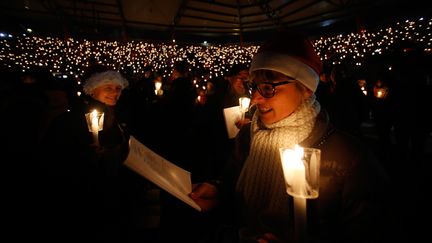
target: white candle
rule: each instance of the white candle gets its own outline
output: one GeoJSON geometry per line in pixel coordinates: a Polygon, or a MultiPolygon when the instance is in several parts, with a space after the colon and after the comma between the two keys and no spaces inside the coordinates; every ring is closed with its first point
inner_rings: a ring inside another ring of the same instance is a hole
{"type": "Polygon", "coordinates": [[[95,108],[93,111],[85,114],[88,130],[92,133],[94,141],[95,144],[99,144],[98,137],[98,132],[103,129],[104,113],[98,112],[95,108]]]}
{"type": "Polygon", "coordinates": [[[239,101],[240,109],[244,112],[246,112],[248,110],[250,102],[250,98],[246,97],[241,97],[240,99],[239,97],[239,101]]]}
{"type": "Polygon", "coordinates": [[[160,90],[162,85],[162,82],[158,82],[160,81],[156,82],[155,83],[155,88],[156,90],[160,90]]]}
{"type": "Polygon", "coordinates": [[[239,98],[239,103],[241,114],[241,119],[244,119],[245,113],[246,112],[248,111],[250,102],[250,98],[246,97],[243,97],[239,98]]]}
{"type": "Polygon", "coordinates": [[[155,94],[157,95],[161,95],[162,93],[161,86],[162,88],[162,82],[158,81],[156,81],[155,84],[155,94]]]}
{"type": "Polygon", "coordinates": [[[99,130],[99,124],[98,113],[96,109],[91,113],[91,129],[93,133],[96,132],[96,134],[99,130]]]}
{"type": "Polygon", "coordinates": [[[305,174],[305,167],[302,160],[303,154],[304,153],[303,148],[297,146],[293,149],[288,149],[283,152],[282,160],[282,164],[286,183],[287,183],[287,188],[291,188],[287,192],[291,195],[295,196],[304,197],[306,196],[307,190],[306,192],[307,184],[305,174]]]}
{"type": "Polygon", "coordinates": [[[90,115],[90,126],[93,137],[93,140],[96,145],[99,145],[98,133],[99,129],[99,119],[98,112],[95,108],[90,115]]]}
{"type": "Polygon", "coordinates": [[[282,163],[284,175],[287,186],[287,193],[293,196],[294,200],[294,210],[295,230],[295,234],[296,242],[306,242],[306,226],[307,222],[306,217],[306,208],[307,184],[305,174],[305,167],[302,158],[303,158],[304,150],[300,146],[296,145],[294,149],[287,149],[283,151],[282,156],[282,163]]]}
{"type": "Polygon", "coordinates": [[[300,243],[301,242],[307,242],[307,229],[306,231],[307,225],[307,215],[306,202],[306,198],[296,197],[294,197],[294,206],[295,236],[296,242],[300,243]]]}
{"type": "Polygon", "coordinates": [[[377,90],[377,97],[380,98],[383,96],[383,92],[379,90],[378,92],[377,90]]]}

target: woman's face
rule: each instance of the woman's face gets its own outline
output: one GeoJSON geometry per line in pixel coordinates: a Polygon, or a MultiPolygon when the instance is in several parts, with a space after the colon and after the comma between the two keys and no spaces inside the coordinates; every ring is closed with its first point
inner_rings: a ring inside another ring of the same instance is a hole
{"type": "Polygon", "coordinates": [[[92,93],[92,97],[97,100],[109,106],[115,106],[121,94],[122,90],[122,86],[117,84],[108,83],[100,86],[94,89],[92,93]]]}
{"type": "Polygon", "coordinates": [[[239,96],[245,95],[246,91],[245,89],[244,82],[248,79],[249,75],[248,71],[244,70],[245,71],[241,70],[236,76],[232,77],[231,83],[232,87],[232,90],[239,96]]]}
{"type": "Polygon", "coordinates": [[[265,80],[262,78],[258,78],[254,79],[254,83],[268,82],[275,83],[279,83],[283,81],[292,81],[288,83],[276,86],[274,96],[270,98],[265,98],[256,90],[253,91],[251,103],[256,104],[259,118],[264,124],[269,125],[279,121],[287,117],[294,112],[304,99],[308,98],[312,93],[311,91],[305,88],[302,89],[298,87],[299,83],[298,85],[293,79],[282,74],[277,72],[272,72],[273,74],[274,80],[265,80]]]}

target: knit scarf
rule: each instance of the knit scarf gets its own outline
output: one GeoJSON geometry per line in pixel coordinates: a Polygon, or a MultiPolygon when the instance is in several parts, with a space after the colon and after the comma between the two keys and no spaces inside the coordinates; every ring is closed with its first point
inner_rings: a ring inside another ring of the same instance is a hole
{"type": "Polygon", "coordinates": [[[304,101],[300,105],[291,115],[273,124],[266,125],[259,121],[257,113],[254,114],[251,125],[251,149],[240,174],[236,187],[236,191],[241,195],[244,205],[245,213],[250,216],[251,213],[256,215],[267,214],[288,213],[289,201],[286,189],[281,162],[279,148],[284,147],[292,147],[305,139],[311,132],[315,122],[315,119],[320,110],[320,104],[315,100],[315,96],[313,95],[304,101]]]}

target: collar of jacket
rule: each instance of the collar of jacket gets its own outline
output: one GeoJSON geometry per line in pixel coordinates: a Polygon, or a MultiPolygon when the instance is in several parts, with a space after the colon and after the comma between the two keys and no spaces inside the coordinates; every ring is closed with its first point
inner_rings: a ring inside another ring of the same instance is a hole
{"type": "Polygon", "coordinates": [[[318,115],[313,129],[309,136],[303,141],[299,144],[303,147],[309,147],[318,148],[322,146],[326,141],[329,136],[335,132],[335,128],[334,127],[330,122],[328,114],[325,109],[321,109],[320,113],[318,115]]]}

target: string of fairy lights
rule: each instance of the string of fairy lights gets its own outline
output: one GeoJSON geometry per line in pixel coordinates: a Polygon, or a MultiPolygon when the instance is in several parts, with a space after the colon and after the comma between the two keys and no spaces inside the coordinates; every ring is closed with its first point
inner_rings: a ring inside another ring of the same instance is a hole
{"type": "MultiPolygon", "coordinates": [[[[207,70],[209,78],[223,76],[234,63],[249,63],[260,46],[255,44],[243,45],[228,44],[224,45],[199,44],[189,45],[179,45],[174,42],[164,43],[153,43],[138,41],[131,41],[126,43],[117,41],[94,41],[69,39],[65,40],[57,38],[29,36],[13,36],[9,34],[0,33],[0,64],[9,68],[17,68],[24,72],[34,66],[42,66],[47,68],[53,73],[58,73],[78,77],[91,65],[97,63],[105,65],[121,71],[129,70],[135,74],[144,73],[144,67],[149,66],[155,71],[162,72],[165,78],[170,74],[176,61],[188,61],[192,68],[207,70]]],[[[400,41],[410,41],[414,43],[425,52],[431,53],[432,47],[432,19],[420,18],[416,20],[407,20],[386,28],[371,32],[364,30],[358,33],[353,33],[328,37],[322,37],[313,41],[314,46],[322,60],[333,64],[348,63],[358,66],[362,66],[369,56],[382,55],[391,51],[400,41]]]]}

